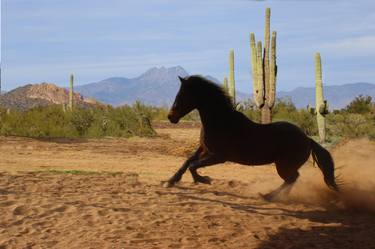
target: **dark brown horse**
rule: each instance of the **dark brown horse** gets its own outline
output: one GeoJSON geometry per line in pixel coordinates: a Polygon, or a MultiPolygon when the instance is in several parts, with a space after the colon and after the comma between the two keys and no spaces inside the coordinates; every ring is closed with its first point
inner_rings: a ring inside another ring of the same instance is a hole
{"type": "Polygon", "coordinates": [[[200,138],[200,144],[196,151],[166,183],[167,186],[172,186],[179,181],[188,168],[191,172],[194,182],[210,184],[210,177],[198,175],[197,169],[204,167],[229,161],[246,165],[259,165],[275,163],[278,174],[285,181],[279,188],[264,197],[270,199],[282,190],[288,193],[290,188],[299,176],[298,170],[308,159],[311,153],[313,158],[323,173],[325,183],[332,189],[337,191],[338,187],[335,181],[333,160],[329,152],[309,137],[298,127],[288,122],[276,122],[269,124],[260,124],[253,122],[240,112],[236,111],[229,96],[225,93],[221,87],[199,76],[191,76],[184,78],[180,78],[181,85],[167,119],[174,123],[178,123],[181,118],[196,108],[200,115],[202,126],[200,138]]]}

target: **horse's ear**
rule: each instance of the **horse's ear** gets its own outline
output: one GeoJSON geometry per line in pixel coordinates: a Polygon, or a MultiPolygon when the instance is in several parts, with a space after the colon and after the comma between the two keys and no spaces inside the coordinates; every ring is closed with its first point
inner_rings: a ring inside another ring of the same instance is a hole
{"type": "Polygon", "coordinates": [[[184,83],[186,81],[185,78],[178,76],[179,79],[181,83],[184,83]]]}

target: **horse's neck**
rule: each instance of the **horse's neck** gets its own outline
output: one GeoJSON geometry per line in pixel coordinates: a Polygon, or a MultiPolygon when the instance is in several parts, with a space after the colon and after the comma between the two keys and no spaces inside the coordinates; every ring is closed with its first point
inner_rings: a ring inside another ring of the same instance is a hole
{"type": "Polygon", "coordinates": [[[216,127],[225,126],[226,123],[231,121],[231,116],[232,118],[234,114],[235,116],[235,111],[232,109],[227,107],[223,108],[209,108],[205,107],[203,108],[199,108],[198,110],[203,127],[208,127],[212,126],[216,127]]]}
{"type": "Polygon", "coordinates": [[[221,132],[224,130],[227,131],[229,126],[232,129],[239,131],[244,127],[248,127],[245,129],[253,129],[259,126],[254,122],[241,113],[231,108],[218,106],[217,108],[198,108],[202,125],[205,131],[212,130],[212,131],[221,132]]]}

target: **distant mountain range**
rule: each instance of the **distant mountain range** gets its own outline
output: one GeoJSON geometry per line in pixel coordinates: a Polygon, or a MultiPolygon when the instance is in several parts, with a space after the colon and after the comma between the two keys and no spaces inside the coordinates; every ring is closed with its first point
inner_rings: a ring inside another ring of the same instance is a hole
{"type": "MultiPolygon", "coordinates": [[[[134,78],[116,77],[110,78],[97,82],[75,87],[75,90],[85,96],[89,96],[99,100],[116,106],[126,104],[130,104],[138,100],[146,104],[158,106],[167,106],[171,104],[174,99],[175,95],[179,88],[180,84],[178,76],[185,77],[189,74],[180,66],[170,68],[160,67],[161,68],[153,67],[138,77],[134,78]]],[[[210,76],[205,76],[209,79],[218,83],[218,80],[210,76]]]]}
{"type": "MultiPolygon", "coordinates": [[[[119,105],[132,103],[137,100],[139,100],[144,103],[159,106],[165,105],[166,106],[170,105],[173,101],[180,84],[177,76],[185,77],[189,74],[180,66],[168,68],[162,67],[159,68],[155,67],[150,69],[138,77],[134,78],[124,78],[122,77],[110,78],[94,83],[78,86],[74,89],[83,95],[92,97],[103,102],[115,105],[119,105]]],[[[375,99],[375,84],[367,83],[353,83],[335,86],[324,86],[324,94],[329,103],[331,109],[341,108],[345,106],[358,95],[368,95],[375,99]]],[[[315,87],[299,87],[291,91],[281,91],[277,93],[277,98],[290,98],[295,105],[299,108],[304,108],[309,104],[314,106],[315,100],[315,87]]],[[[241,92],[237,92],[237,99],[240,101],[251,98],[251,95],[241,92]]],[[[204,76],[216,83],[221,84],[219,80],[211,76],[204,76]]]]}
{"type": "MultiPolygon", "coordinates": [[[[328,101],[330,109],[337,109],[345,107],[348,104],[357,96],[362,95],[366,95],[371,96],[374,101],[375,99],[375,84],[359,82],[360,83],[353,83],[341,85],[328,86],[324,86],[324,98],[328,101]]],[[[299,108],[305,107],[309,104],[313,106],[315,105],[315,88],[311,87],[299,87],[291,91],[282,91],[277,93],[277,98],[290,98],[295,105],[299,108]]]]}
{"type": "MultiPolygon", "coordinates": [[[[13,90],[0,95],[0,107],[14,109],[22,110],[26,110],[38,106],[43,106],[55,104],[64,104],[68,103],[69,95],[68,90],[57,86],[51,83],[43,83],[39,84],[30,84],[17,88],[13,90]]],[[[102,105],[99,102],[91,98],[86,98],[78,93],[74,93],[74,102],[76,105],[86,107],[94,105],[102,105]]]]}
{"type": "MultiPolygon", "coordinates": [[[[116,106],[133,103],[138,100],[146,104],[157,106],[168,106],[172,103],[179,88],[180,84],[178,76],[185,77],[189,74],[180,66],[167,68],[165,67],[154,67],[139,76],[134,78],[118,77],[113,77],[97,82],[78,86],[74,86],[76,102],[85,105],[90,102],[94,103],[98,101],[116,106]]],[[[27,85],[8,92],[0,96],[0,105],[7,108],[16,107],[19,109],[23,109],[39,105],[45,105],[55,103],[67,103],[68,95],[67,89],[60,88],[50,83],[42,83],[44,84],[27,85]]],[[[324,86],[324,94],[329,103],[330,109],[336,109],[344,107],[357,96],[361,94],[371,96],[375,101],[375,84],[367,83],[353,83],[344,85],[330,86],[324,86]]],[[[314,107],[315,101],[315,87],[299,87],[291,91],[281,91],[277,93],[277,98],[290,98],[293,103],[299,108],[304,108],[309,104],[314,107]]],[[[246,93],[236,92],[237,100],[242,101],[250,99],[251,95],[246,93]]],[[[219,80],[211,76],[207,75],[205,77],[218,84],[222,84],[219,80]]]]}

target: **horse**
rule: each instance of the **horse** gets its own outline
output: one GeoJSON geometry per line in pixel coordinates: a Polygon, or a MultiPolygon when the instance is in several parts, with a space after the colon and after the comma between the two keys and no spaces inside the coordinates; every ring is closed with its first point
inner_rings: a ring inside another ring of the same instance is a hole
{"type": "Polygon", "coordinates": [[[181,180],[182,175],[189,169],[195,183],[211,184],[211,178],[207,176],[202,176],[196,171],[200,168],[222,163],[227,161],[252,166],[275,163],[278,175],[285,181],[279,188],[263,196],[266,200],[271,200],[281,192],[288,193],[299,176],[298,170],[308,159],[311,153],[314,161],[323,173],[325,183],[331,190],[339,191],[338,185],[335,181],[334,170],[334,163],[332,157],[328,151],[304,133],[299,127],[287,122],[275,122],[267,124],[260,124],[252,121],[242,113],[236,110],[231,99],[222,87],[200,76],[192,75],[184,78],[180,77],[180,88],[168,115],[169,121],[174,124],[178,123],[180,119],[195,109],[198,110],[202,125],[199,145],[195,152],[190,156],[170,179],[164,182],[164,187],[171,187],[181,180]]]}

